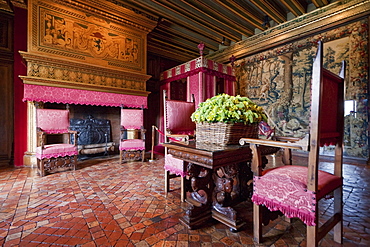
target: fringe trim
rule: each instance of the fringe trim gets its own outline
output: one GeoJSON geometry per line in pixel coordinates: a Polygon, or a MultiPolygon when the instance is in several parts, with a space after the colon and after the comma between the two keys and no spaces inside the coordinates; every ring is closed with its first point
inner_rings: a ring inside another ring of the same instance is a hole
{"type": "Polygon", "coordinates": [[[47,158],[47,159],[60,157],[71,156],[78,155],[78,151],[71,151],[67,152],[61,152],[49,154],[42,154],[36,153],[36,158],[38,159],[42,159],[47,158]]]}
{"type": "Polygon", "coordinates": [[[189,174],[185,171],[184,171],[177,169],[172,168],[174,167],[168,166],[165,165],[164,168],[165,170],[170,172],[171,173],[176,174],[178,176],[184,177],[188,175],[189,174]]]}
{"type": "Polygon", "coordinates": [[[298,209],[272,201],[265,198],[262,198],[254,194],[253,193],[252,200],[256,205],[263,205],[267,207],[270,211],[280,211],[286,216],[290,218],[297,217],[303,221],[307,226],[315,226],[315,214],[313,213],[301,211],[298,209]]]}
{"type": "Polygon", "coordinates": [[[126,151],[133,150],[145,150],[145,148],[143,147],[119,147],[119,150],[128,150],[126,151]]]}
{"type": "Polygon", "coordinates": [[[67,129],[52,129],[54,130],[48,129],[50,130],[41,130],[47,134],[62,134],[66,133],[65,134],[69,133],[69,130],[67,129]]]}

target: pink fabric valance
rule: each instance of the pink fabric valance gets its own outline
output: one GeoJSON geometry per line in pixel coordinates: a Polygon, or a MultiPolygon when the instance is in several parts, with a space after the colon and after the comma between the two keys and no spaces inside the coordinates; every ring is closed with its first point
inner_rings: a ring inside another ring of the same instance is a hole
{"type": "Polygon", "coordinates": [[[36,101],[56,103],[72,104],[91,105],[109,106],[118,107],[122,105],[126,107],[136,108],[140,108],[142,107],[147,108],[147,96],[141,96],[121,94],[102,92],[85,90],[65,88],[45,86],[26,84],[24,84],[24,96],[23,101],[36,101]]]}
{"type": "Polygon", "coordinates": [[[230,81],[235,81],[236,79],[233,73],[232,67],[227,65],[217,63],[211,60],[205,58],[202,56],[183,64],[175,67],[165,71],[161,75],[161,82],[164,83],[177,80],[200,73],[200,72],[213,75],[219,78],[223,78],[230,81]]]}

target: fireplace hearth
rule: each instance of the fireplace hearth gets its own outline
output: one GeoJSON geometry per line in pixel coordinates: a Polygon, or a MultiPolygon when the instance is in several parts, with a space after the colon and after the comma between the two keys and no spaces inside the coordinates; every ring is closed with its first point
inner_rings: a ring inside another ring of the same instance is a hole
{"type": "Polygon", "coordinates": [[[102,154],[107,155],[112,152],[114,152],[115,147],[115,143],[111,141],[111,124],[109,119],[95,119],[92,115],[88,115],[86,118],[82,119],[78,118],[74,118],[70,119],[70,129],[78,132],[78,142],[79,158],[86,158],[92,155],[98,154],[102,154]]]}

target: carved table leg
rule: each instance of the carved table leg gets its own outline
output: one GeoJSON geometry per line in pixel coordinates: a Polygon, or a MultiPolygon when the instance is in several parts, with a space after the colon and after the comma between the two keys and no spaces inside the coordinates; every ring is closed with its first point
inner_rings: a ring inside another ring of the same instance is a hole
{"type": "Polygon", "coordinates": [[[202,226],[207,222],[211,220],[212,216],[211,209],[211,204],[212,198],[211,198],[213,187],[213,182],[211,178],[212,170],[208,169],[189,163],[187,169],[189,177],[190,183],[190,187],[188,193],[187,191],[186,200],[188,206],[184,216],[180,221],[184,224],[190,229],[194,229],[198,228],[202,226]]]}
{"type": "Polygon", "coordinates": [[[239,166],[236,164],[222,167],[216,169],[213,174],[213,179],[215,184],[215,188],[213,192],[213,202],[212,217],[226,225],[229,226],[231,231],[238,231],[246,222],[240,218],[235,206],[242,201],[240,197],[241,193],[240,188],[241,188],[239,176],[239,166]]]}

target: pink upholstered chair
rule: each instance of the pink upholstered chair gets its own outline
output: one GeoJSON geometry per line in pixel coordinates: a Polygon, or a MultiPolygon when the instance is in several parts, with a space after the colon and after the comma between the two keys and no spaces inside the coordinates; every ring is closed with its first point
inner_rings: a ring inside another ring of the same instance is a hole
{"type": "MultiPolygon", "coordinates": [[[[190,115],[195,111],[195,102],[193,97],[193,102],[189,102],[174,100],[167,99],[166,91],[164,89],[163,93],[164,97],[164,120],[165,140],[166,142],[175,141],[180,141],[185,142],[194,137],[195,131],[195,123],[191,121],[190,115]]],[[[167,154],[167,150],[165,150],[165,193],[167,194],[170,190],[170,179],[181,176],[181,201],[185,201],[185,176],[187,175],[186,171],[187,163],[179,159],[175,158],[170,154],[167,154]]]]}
{"type": "Polygon", "coordinates": [[[61,169],[70,168],[75,170],[77,165],[77,157],[78,153],[77,142],[77,132],[69,130],[69,110],[49,109],[36,109],[37,144],[36,150],[37,166],[40,176],[44,176],[46,172],[52,172],[61,169]],[[64,143],[51,144],[47,143],[47,135],[63,135],[64,143]],[[71,142],[71,136],[72,134],[74,143],[71,142]]]}
{"type": "Polygon", "coordinates": [[[120,164],[123,161],[135,161],[140,160],[143,162],[145,158],[145,135],[146,131],[143,126],[144,124],[144,116],[143,109],[125,109],[121,108],[121,137],[119,149],[120,151],[120,164]]]}
{"type": "Polygon", "coordinates": [[[250,143],[253,154],[252,168],[254,175],[254,190],[252,198],[254,205],[254,239],[259,243],[262,237],[262,204],[271,211],[280,211],[289,218],[296,217],[303,221],[307,227],[307,246],[317,246],[319,242],[330,230],[334,228],[334,241],[342,243],[342,220],[343,216],[342,201],[342,191],[343,179],[342,175],[344,106],[344,62],[340,77],[322,68],[323,52],[322,42],[319,42],[317,55],[313,65],[312,78],[310,132],[306,137],[297,142],[283,142],[268,140],[241,138],[240,144],[250,143]],[[262,171],[261,165],[260,145],[266,145],[283,148],[287,151],[285,156],[287,165],[262,171]],[[335,145],[334,169],[331,173],[319,170],[319,147],[324,145],[335,145]],[[319,220],[319,200],[334,195],[334,204],[333,215],[324,223],[324,219],[319,220]],[[308,161],[306,166],[291,165],[290,149],[308,150],[308,161]]]}

